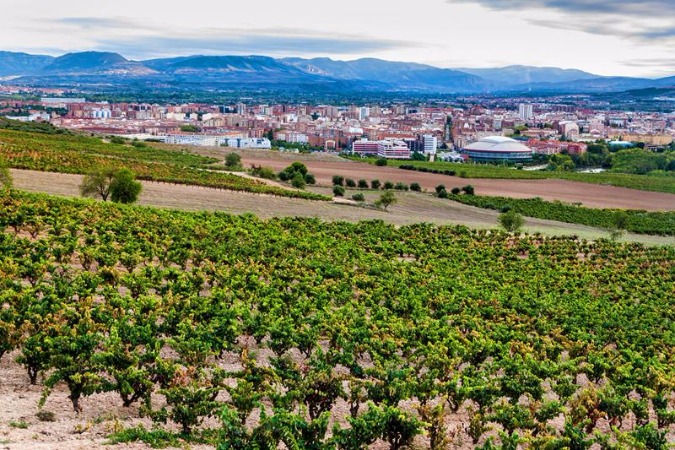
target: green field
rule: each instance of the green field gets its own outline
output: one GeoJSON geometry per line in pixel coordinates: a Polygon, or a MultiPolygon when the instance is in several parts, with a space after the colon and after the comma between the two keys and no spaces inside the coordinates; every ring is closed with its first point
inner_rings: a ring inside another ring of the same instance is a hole
{"type": "Polygon", "coordinates": [[[532,235],[516,236],[496,231],[421,224],[395,227],[376,220],[356,224],[308,219],[261,219],[217,213],[187,213],[7,191],[0,196],[0,355],[12,352],[36,383],[42,383],[45,395],[68,395],[75,409],[83,408],[82,399],[104,393],[118,395],[120,405],[141,404],[140,411],[156,423],[153,430],[134,425],[113,435],[113,441],[146,440],[154,445],[204,442],[225,449],[363,449],[375,443],[389,449],[427,448],[532,449],[666,449],[675,436],[675,249],[532,235]]]}
{"type": "Polygon", "coordinates": [[[57,135],[44,133],[8,130],[0,128],[0,156],[13,168],[66,173],[85,174],[106,168],[117,169],[125,167],[134,171],[139,179],[201,186],[315,200],[329,200],[329,198],[303,191],[286,189],[221,171],[213,165],[218,159],[201,156],[187,151],[177,151],[165,150],[148,145],[137,147],[132,145],[108,143],[99,138],[67,134],[57,135]]]}
{"type": "MultiPolygon", "coordinates": [[[[606,185],[658,192],[675,193],[675,174],[649,175],[643,175],[612,173],[607,172],[592,174],[571,172],[518,170],[512,167],[481,164],[414,161],[404,161],[390,160],[387,165],[396,167],[409,165],[438,173],[454,172],[454,176],[464,178],[522,179],[558,179],[606,185]]],[[[363,159],[367,162],[375,164],[376,159],[363,159]]],[[[359,157],[354,160],[361,160],[359,157]]]]}
{"type": "Polygon", "coordinates": [[[666,235],[675,235],[675,211],[657,212],[634,210],[597,209],[557,202],[548,202],[539,198],[525,199],[518,199],[503,197],[480,196],[470,195],[449,195],[449,199],[477,207],[503,211],[511,209],[525,216],[542,219],[573,223],[603,228],[612,228],[616,227],[632,232],[643,234],[666,235]]]}

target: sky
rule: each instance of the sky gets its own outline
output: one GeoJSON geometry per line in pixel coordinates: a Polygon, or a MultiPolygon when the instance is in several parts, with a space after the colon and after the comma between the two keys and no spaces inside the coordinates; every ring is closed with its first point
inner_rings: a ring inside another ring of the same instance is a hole
{"type": "Polygon", "coordinates": [[[574,68],[601,75],[660,77],[675,75],[675,0],[340,0],[335,2],[316,0],[250,0],[244,1],[206,0],[177,2],[153,0],[92,1],[88,0],[1,0],[0,50],[59,56],[64,53],[91,50],[116,52],[135,60],[199,54],[322,57],[344,60],[372,57],[389,60],[415,62],[450,68],[472,67],[476,68],[524,65],[574,68]]]}

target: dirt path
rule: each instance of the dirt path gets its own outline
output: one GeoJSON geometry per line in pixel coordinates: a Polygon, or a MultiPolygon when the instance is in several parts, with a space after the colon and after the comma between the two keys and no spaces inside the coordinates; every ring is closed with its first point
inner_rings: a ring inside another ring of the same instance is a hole
{"type": "MultiPolygon", "coordinates": [[[[425,222],[440,224],[460,224],[475,228],[491,228],[497,226],[497,212],[461,204],[426,195],[397,192],[398,203],[390,207],[388,212],[343,204],[320,202],[191,186],[152,182],[143,182],[144,187],[139,203],[143,205],[196,211],[200,210],[223,211],[235,214],[251,213],[264,219],[275,217],[313,217],[326,220],[356,221],[378,219],[398,225],[425,222]]],[[[23,190],[66,196],[79,196],[79,186],[83,177],[78,175],[18,170],[12,170],[15,186],[23,190]]],[[[604,230],[581,225],[527,218],[525,228],[529,232],[540,232],[551,235],[573,234],[590,240],[608,236],[604,230]]],[[[624,239],[649,244],[675,244],[675,238],[630,234],[624,239]]],[[[366,201],[372,203],[379,197],[379,193],[365,190],[366,201]]],[[[329,195],[329,188],[315,188],[314,191],[329,195]]]]}
{"type": "MultiPolygon", "coordinates": [[[[477,195],[523,198],[541,197],[547,200],[558,200],[570,203],[579,202],[588,207],[605,208],[642,209],[652,211],[675,210],[675,195],[666,193],[642,191],[618,187],[554,179],[538,180],[474,179],[402,170],[394,167],[380,167],[364,163],[349,161],[323,161],[308,160],[303,161],[315,176],[319,184],[330,185],[334,175],[340,175],[357,180],[362,179],[410,183],[417,182],[425,189],[430,191],[440,184],[445,185],[448,190],[454,187],[460,187],[470,184],[475,187],[477,195]]],[[[280,160],[261,155],[246,154],[242,156],[244,166],[248,167],[252,164],[270,167],[279,172],[290,163],[286,160],[280,160]]]]}

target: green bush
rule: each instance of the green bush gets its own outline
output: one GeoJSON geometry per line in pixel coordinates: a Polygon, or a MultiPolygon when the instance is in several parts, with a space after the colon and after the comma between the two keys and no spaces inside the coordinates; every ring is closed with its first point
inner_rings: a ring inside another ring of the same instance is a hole
{"type": "Polygon", "coordinates": [[[374,179],[373,181],[372,179],[370,184],[372,189],[376,189],[374,190],[380,189],[381,185],[381,183],[378,179],[374,179]]]}
{"type": "Polygon", "coordinates": [[[359,202],[363,202],[365,201],[365,197],[363,193],[357,193],[352,196],[352,198],[353,200],[359,202]]]}
{"type": "Polygon", "coordinates": [[[337,197],[343,197],[345,193],[345,189],[344,187],[339,185],[335,185],[334,187],[333,185],[333,195],[337,197]]]}
{"type": "Polygon", "coordinates": [[[419,183],[415,182],[414,182],[410,184],[410,190],[416,192],[421,192],[422,189],[419,183]]]}
{"type": "Polygon", "coordinates": [[[362,179],[358,180],[358,188],[363,189],[367,189],[369,186],[368,181],[365,179],[362,179]]]}

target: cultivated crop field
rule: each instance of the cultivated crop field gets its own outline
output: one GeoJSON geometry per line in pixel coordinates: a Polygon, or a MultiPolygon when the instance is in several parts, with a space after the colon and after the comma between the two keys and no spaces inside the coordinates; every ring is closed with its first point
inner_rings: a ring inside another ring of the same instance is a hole
{"type": "MultiPolygon", "coordinates": [[[[639,209],[651,211],[675,210],[675,194],[662,192],[641,191],[634,189],[575,181],[552,179],[528,180],[508,179],[470,178],[404,170],[393,167],[381,167],[362,162],[346,161],[325,161],[308,158],[302,161],[315,176],[318,184],[330,185],[333,175],[339,175],[357,180],[362,179],[410,183],[417,182],[426,190],[433,191],[436,185],[442,184],[449,188],[470,184],[475,187],[476,195],[522,198],[540,197],[548,201],[558,200],[568,203],[581,203],[587,207],[598,208],[610,208],[639,209]]],[[[242,159],[244,166],[257,165],[268,166],[279,172],[290,163],[259,152],[242,152],[242,159]]],[[[669,181],[675,190],[675,177],[669,181]]]]}
{"type": "Polygon", "coordinates": [[[311,193],[281,188],[259,181],[223,172],[223,167],[214,166],[218,159],[198,155],[183,149],[166,150],[141,143],[137,146],[102,141],[100,138],[76,135],[53,135],[0,129],[0,158],[13,168],[39,171],[78,174],[87,174],[98,170],[127,168],[132,170],[140,179],[209,187],[236,191],[260,193],[297,198],[303,198],[315,200],[329,200],[311,193]]]}
{"type": "MultiPolygon", "coordinates": [[[[410,192],[396,192],[398,203],[387,210],[360,207],[349,201],[338,203],[309,201],[301,199],[232,191],[195,186],[143,181],[143,189],[138,203],[143,205],[191,211],[220,211],[235,214],[251,214],[264,219],[279,217],[301,217],[316,218],[327,221],[346,221],[379,220],[396,225],[406,225],[424,222],[442,225],[460,224],[474,228],[495,228],[498,223],[498,211],[470,206],[429,195],[410,192]]],[[[18,170],[12,170],[15,187],[26,191],[73,197],[78,197],[82,179],[80,175],[18,170]]],[[[539,232],[549,235],[574,235],[589,239],[608,238],[608,230],[583,225],[531,218],[527,218],[524,230],[531,233],[539,232]]],[[[652,245],[675,245],[675,238],[668,236],[643,235],[628,233],[621,239],[630,242],[636,242],[652,245]]],[[[377,191],[358,191],[363,193],[367,202],[372,204],[381,194],[377,191]]],[[[314,187],[312,191],[325,196],[332,195],[330,188],[314,187]]],[[[357,190],[347,192],[347,197],[357,190]]]]}
{"type": "Polygon", "coordinates": [[[518,236],[487,230],[419,224],[397,228],[379,221],[351,223],[292,218],[263,220],[250,216],[170,211],[13,192],[0,195],[0,396],[26,408],[21,413],[3,401],[0,437],[9,448],[94,447],[109,434],[115,443],[138,440],[177,446],[186,442],[224,448],[372,449],[427,448],[488,449],[542,448],[665,449],[675,440],[675,249],[534,235],[518,236]]]}

